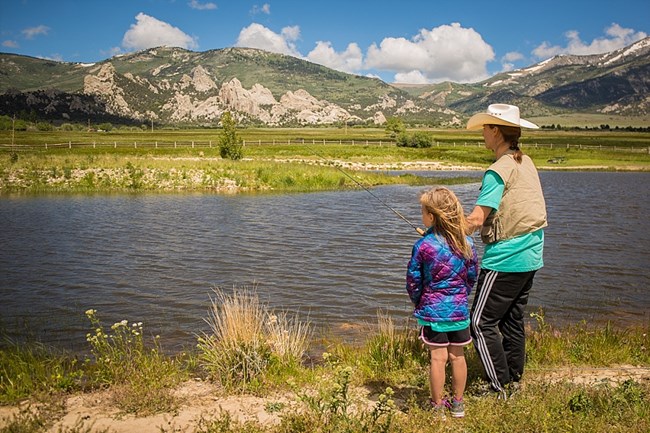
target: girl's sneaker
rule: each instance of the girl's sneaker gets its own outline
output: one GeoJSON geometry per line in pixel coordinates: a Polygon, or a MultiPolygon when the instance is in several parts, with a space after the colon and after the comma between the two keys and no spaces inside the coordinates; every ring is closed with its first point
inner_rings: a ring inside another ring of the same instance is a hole
{"type": "Polygon", "coordinates": [[[430,402],[431,408],[435,416],[437,417],[441,420],[446,420],[447,418],[446,416],[447,412],[451,406],[450,406],[449,402],[445,399],[442,400],[440,404],[436,404],[433,400],[430,399],[430,402]]]}
{"type": "Polygon", "coordinates": [[[451,416],[455,418],[460,418],[464,417],[465,413],[464,406],[464,402],[462,399],[459,401],[454,398],[452,398],[450,409],[451,416]]]}

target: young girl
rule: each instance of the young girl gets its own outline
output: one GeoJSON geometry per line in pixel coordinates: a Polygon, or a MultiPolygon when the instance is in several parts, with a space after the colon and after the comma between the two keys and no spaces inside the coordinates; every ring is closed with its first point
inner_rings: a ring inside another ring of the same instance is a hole
{"type": "Polygon", "coordinates": [[[464,417],[463,395],[467,377],[467,370],[464,354],[464,346],[470,343],[468,296],[476,280],[478,269],[477,253],[469,233],[461,204],[453,192],[446,188],[439,187],[424,192],[420,197],[423,224],[428,228],[424,236],[414,244],[406,275],[406,289],[415,308],[413,313],[421,327],[420,338],[429,348],[431,357],[430,376],[431,406],[443,415],[449,407],[452,417],[464,417]],[[453,398],[451,403],[444,399],[445,367],[448,360],[451,365],[453,398]]]}

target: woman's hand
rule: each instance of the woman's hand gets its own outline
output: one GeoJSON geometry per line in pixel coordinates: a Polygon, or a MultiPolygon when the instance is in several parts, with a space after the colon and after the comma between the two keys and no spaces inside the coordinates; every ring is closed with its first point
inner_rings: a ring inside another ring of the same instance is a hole
{"type": "Polygon", "coordinates": [[[493,208],[485,206],[475,206],[472,212],[468,215],[466,219],[469,231],[469,233],[473,233],[482,226],[489,215],[493,210],[493,208]]]}

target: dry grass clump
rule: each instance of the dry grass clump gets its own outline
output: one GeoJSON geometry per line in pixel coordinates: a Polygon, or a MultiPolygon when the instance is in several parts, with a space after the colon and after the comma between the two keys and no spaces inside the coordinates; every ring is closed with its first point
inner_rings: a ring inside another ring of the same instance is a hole
{"type": "Polygon", "coordinates": [[[254,290],[245,287],[230,294],[219,288],[214,289],[214,295],[211,299],[210,315],[206,321],[210,327],[211,333],[198,337],[199,359],[203,367],[217,380],[228,389],[250,389],[261,385],[264,376],[271,366],[294,366],[299,364],[308,347],[311,332],[309,324],[301,322],[295,317],[291,317],[285,312],[277,314],[261,303],[254,290]]]}

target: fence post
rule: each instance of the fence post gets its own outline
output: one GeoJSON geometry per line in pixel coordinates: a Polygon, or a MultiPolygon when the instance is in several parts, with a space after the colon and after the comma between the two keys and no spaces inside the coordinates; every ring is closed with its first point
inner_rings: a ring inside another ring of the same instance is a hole
{"type": "Polygon", "coordinates": [[[69,149],[71,149],[71,141],[69,141],[69,149]]]}
{"type": "Polygon", "coordinates": [[[155,148],[157,149],[158,148],[158,144],[156,140],[155,142],[155,148]]]}
{"type": "Polygon", "coordinates": [[[96,148],[96,143],[97,142],[93,141],[93,148],[96,148]]]}
{"type": "Polygon", "coordinates": [[[177,146],[177,144],[175,140],[174,142],[174,148],[178,147],[177,146]]]}
{"type": "Polygon", "coordinates": [[[134,141],[134,148],[137,148],[137,142],[134,141]]]}
{"type": "Polygon", "coordinates": [[[209,140],[209,146],[211,149],[212,145],[212,140],[209,140]]]}
{"type": "MultiPolygon", "coordinates": [[[[45,143],[45,144],[45,148],[47,151],[48,147],[47,143],[45,143]]],[[[650,147],[649,149],[649,154],[650,152],[650,147]]]]}
{"type": "Polygon", "coordinates": [[[118,147],[117,146],[116,141],[114,141],[114,148],[118,147]]]}

